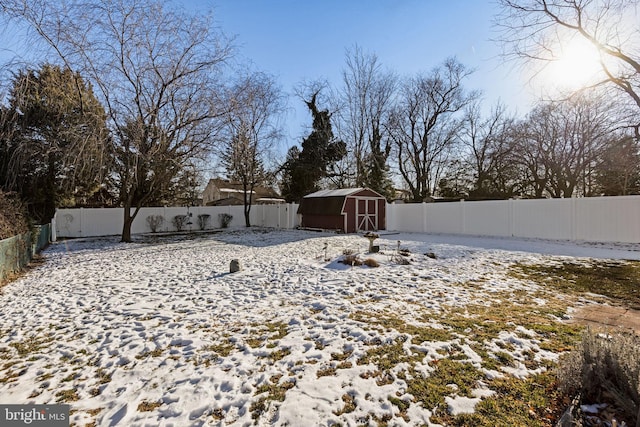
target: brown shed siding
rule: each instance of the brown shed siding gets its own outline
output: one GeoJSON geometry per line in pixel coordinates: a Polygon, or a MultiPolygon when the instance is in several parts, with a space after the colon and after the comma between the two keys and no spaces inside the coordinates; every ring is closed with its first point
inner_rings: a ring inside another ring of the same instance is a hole
{"type": "Polygon", "coordinates": [[[320,215],[304,214],[302,217],[302,221],[301,225],[304,227],[315,228],[319,228],[329,230],[344,230],[344,224],[343,215],[320,215]]]}

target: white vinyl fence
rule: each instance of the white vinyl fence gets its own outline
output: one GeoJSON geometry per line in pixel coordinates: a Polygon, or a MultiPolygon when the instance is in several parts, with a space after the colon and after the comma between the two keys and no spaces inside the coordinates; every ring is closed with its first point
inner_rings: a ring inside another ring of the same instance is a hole
{"type": "MultiPolygon", "coordinates": [[[[467,201],[443,203],[403,204],[388,204],[386,210],[387,230],[396,231],[511,237],[517,237],[608,242],[640,243],[640,196],[486,201],[467,201]]],[[[52,225],[58,237],[81,237],[117,235],[122,232],[123,208],[105,208],[101,209],[58,209],[52,225]]],[[[229,227],[244,227],[243,206],[219,207],[164,207],[142,208],[132,225],[132,234],[152,232],[146,219],[151,215],[160,215],[165,219],[158,232],[176,231],[171,219],[178,215],[190,215],[190,224],[184,228],[191,231],[199,230],[198,215],[205,214],[210,215],[206,230],[220,228],[219,214],[226,213],[234,217],[229,227]]],[[[300,225],[297,204],[251,206],[251,224],[256,226],[292,229],[300,225]]]]}
{"type": "MultiPolygon", "coordinates": [[[[222,206],[210,207],[199,206],[195,207],[151,207],[141,208],[132,225],[132,234],[148,233],[152,231],[146,219],[153,215],[159,215],[163,217],[163,224],[155,231],[160,232],[168,232],[177,231],[173,223],[173,217],[180,215],[189,215],[188,224],[184,226],[183,231],[193,231],[200,230],[198,219],[198,215],[209,215],[205,230],[217,229],[221,227],[219,214],[228,214],[233,217],[228,227],[242,227],[245,223],[243,206],[222,206]]],[[[73,209],[57,209],[54,220],[56,237],[83,237],[117,235],[122,233],[124,218],[123,208],[75,208],[73,209]]],[[[279,205],[255,205],[251,207],[251,224],[255,226],[282,228],[296,228],[299,224],[297,212],[298,204],[281,204],[279,205]]]]}
{"type": "Polygon", "coordinates": [[[466,201],[443,203],[399,204],[387,205],[387,230],[404,231],[511,237],[518,237],[606,242],[640,243],[640,196],[612,197],[483,201],[466,201]]]}

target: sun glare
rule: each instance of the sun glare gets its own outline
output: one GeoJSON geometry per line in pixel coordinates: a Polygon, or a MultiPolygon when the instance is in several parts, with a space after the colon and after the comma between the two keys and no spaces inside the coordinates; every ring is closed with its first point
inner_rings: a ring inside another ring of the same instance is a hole
{"type": "Polygon", "coordinates": [[[549,64],[546,70],[545,77],[549,85],[560,90],[574,90],[593,83],[602,72],[600,65],[598,51],[592,45],[585,41],[580,39],[574,39],[569,43],[563,47],[557,60],[549,64]]]}

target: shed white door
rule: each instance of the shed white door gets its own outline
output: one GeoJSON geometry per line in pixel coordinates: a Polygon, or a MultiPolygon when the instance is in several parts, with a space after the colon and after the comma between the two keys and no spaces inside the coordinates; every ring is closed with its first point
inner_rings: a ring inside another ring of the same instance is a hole
{"type": "Polygon", "coordinates": [[[373,198],[356,198],[356,221],[357,231],[378,231],[378,206],[377,199],[373,198]]]}

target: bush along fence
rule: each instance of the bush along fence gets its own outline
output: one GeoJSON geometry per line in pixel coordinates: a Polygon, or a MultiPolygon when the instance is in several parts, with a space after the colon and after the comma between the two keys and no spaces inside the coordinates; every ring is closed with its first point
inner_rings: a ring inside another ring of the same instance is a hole
{"type": "Polygon", "coordinates": [[[10,275],[19,271],[27,265],[33,257],[33,255],[38,253],[48,245],[51,228],[49,224],[35,226],[32,231],[23,234],[14,236],[0,241],[0,283],[4,281],[10,275]]]}

